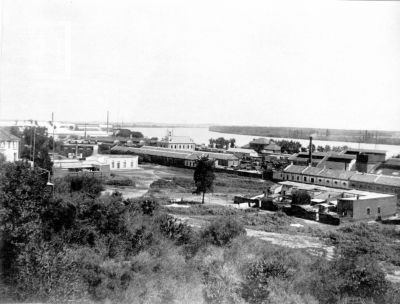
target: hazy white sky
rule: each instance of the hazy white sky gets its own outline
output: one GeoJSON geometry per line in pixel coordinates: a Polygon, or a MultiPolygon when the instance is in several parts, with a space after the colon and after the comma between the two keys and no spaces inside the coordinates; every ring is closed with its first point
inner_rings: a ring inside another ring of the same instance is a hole
{"type": "Polygon", "coordinates": [[[104,120],[109,109],[111,121],[125,122],[146,121],[173,123],[213,123],[217,124],[400,130],[400,3],[392,1],[190,1],[172,1],[60,0],[36,1],[2,0],[2,39],[0,118],[50,120],[53,111],[57,120],[104,120]]]}

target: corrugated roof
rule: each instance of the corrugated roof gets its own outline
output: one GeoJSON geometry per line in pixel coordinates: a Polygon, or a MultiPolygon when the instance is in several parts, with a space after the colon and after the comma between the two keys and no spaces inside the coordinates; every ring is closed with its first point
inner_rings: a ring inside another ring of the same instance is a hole
{"type": "Polygon", "coordinates": [[[21,140],[17,137],[13,135],[9,132],[3,128],[0,128],[0,140],[3,141],[19,141],[21,140]]]}
{"type": "Polygon", "coordinates": [[[353,175],[350,179],[352,181],[367,182],[372,183],[377,179],[378,175],[369,174],[365,173],[361,173],[357,172],[357,173],[353,175]]]}
{"type": "Polygon", "coordinates": [[[291,165],[287,167],[284,170],[284,172],[289,173],[294,173],[298,174],[303,172],[307,167],[308,166],[299,166],[295,165],[291,165]]]}

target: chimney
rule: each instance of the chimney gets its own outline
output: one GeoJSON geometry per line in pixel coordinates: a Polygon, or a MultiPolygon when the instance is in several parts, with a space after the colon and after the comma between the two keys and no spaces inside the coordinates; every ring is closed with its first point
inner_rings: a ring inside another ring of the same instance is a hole
{"type": "Polygon", "coordinates": [[[312,136],[310,136],[310,141],[309,156],[309,164],[312,165],[312,136]]]}

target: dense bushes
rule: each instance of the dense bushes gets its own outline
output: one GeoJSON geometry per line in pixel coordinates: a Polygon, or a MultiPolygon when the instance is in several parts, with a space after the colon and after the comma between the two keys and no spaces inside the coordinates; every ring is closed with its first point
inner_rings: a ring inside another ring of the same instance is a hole
{"type": "Polygon", "coordinates": [[[177,186],[174,182],[173,180],[160,179],[155,181],[150,185],[150,188],[156,188],[169,189],[173,189],[177,188],[177,186]]]}
{"type": "Polygon", "coordinates": [[[2,220],[1,280],[7,288],[7,294],[20,301],[62,303],[283,303],[341,303],[350,298],[357,298],[374,303],[399,303],[399,291],[387,281],[376,260],[388,252],[375,248],[398,238],[398,232],[390,229],[356,225],[341,229],[330,237],[338,244],[338,253],[333,261],[327,261],[301,250],[276,246],[244,235],[243,221],[254,221],[258,224],[272,222],[276,225],[286,225],[288,218],[278,213],[275,217],[233,209],[225,209],[228,214],[217,215],[221,210],[193,205],[194,211],[215,213],[216,219],[204,230],[192,228],[168,214],[155,199],[125,199],[119,194],[99,196],[100,186],[95,184],[95,180],[76,180],[69,178],[57,181],[54,197],[46,190],[46,181],[38,179],[35,171],[18,164],[1,167],[0,197],[2,220]],[[372,243],[371,247],[358,247],[363,242],[372,243]],[[353,243],[358,250],[350,250],[353,243]]]}
{"type": "Polygon", "coordinates": [[[121,176],[113,176],[105,182],[107,185],[122,186],[135,186],[135,184],[133,180],[127,177],[121,176]]]}
{"type": "Polygon", "coordinates": [[[218,246],[224,246],[228,244],[235,238],[241,235],[247,234],[245,228],[244,230],[244,226],[234,219],[230,217],[226,218],[227,217],[221,217],[223,218],[218,218],[213,221],[209,226],[205,228],[202,234],[203,238],[212,244],[218,246]]]}

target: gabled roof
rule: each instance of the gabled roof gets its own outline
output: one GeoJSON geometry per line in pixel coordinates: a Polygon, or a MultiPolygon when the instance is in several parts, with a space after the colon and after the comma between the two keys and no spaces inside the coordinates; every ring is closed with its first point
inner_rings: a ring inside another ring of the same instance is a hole
{"type": "Polygon", "coordinates": [[[336,170],[330,169],[325,169],[319,173],[318,176],[319,176],[336,179],[349,179],[357,172],[351,171],[336,170]]]}
{"type": "Polygon", "coordinates": [[[378,177],[378,175],[364,173],[356,172],[350,179],[351,181],[355,181],[364,182],[373,183],[378,177]]]}
{"type": "Polygon", "coordinates": [[[315,167],[308,167],[304,172],[303,170],[303,174],[312,175],[318,175],[323,169],[315,167]]]}
{"type": "Polygon", "coordinates": [[[20,141],[20,139],[4,129],[5,128],[0,128],[0,140],[3,141],[20,141]]]}
{"type": "Polygon", "coordinates": [[[386,185],[392,186],[396,186],[400,187],[400,178],[398,177],[385,176],[381,175],[383,176],[379,176],[377,180],[376,179],[375,184],[386,185]]]}
{"type": "Polygon", "coordinates": [[[284,169],[284,172],[289,173],[293,173],[298,174],[303,172],[307,167],[308,166],[300,166],[294,165],[290,165],[284,169]]]}
{"type": "Polygon", "coordinates": [[[247,144],[241,147],[243,149],[250,149],[250,144],[247,144]]]}

